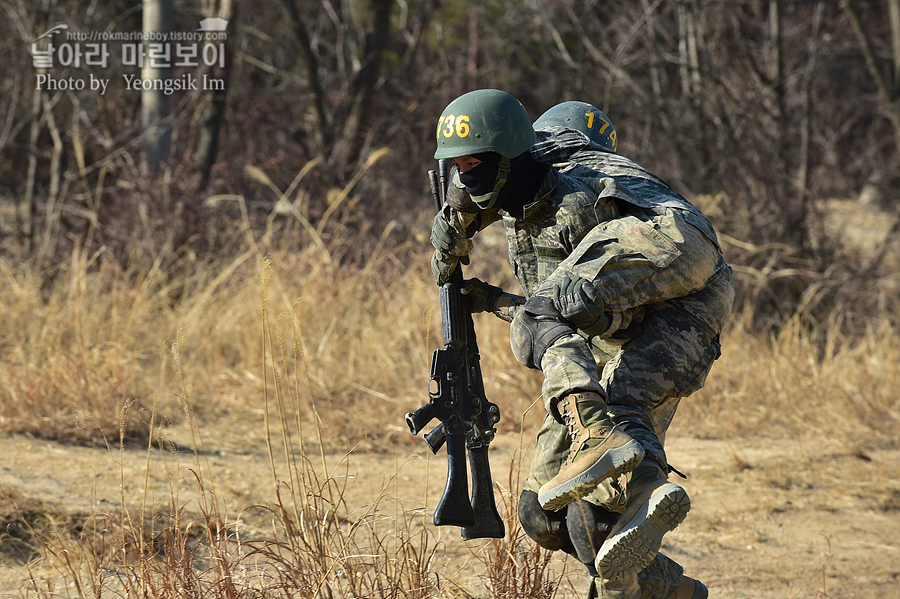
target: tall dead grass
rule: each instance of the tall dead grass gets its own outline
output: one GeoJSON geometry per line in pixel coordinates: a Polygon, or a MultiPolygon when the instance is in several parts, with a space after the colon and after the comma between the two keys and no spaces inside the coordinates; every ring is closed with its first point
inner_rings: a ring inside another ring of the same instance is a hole
{"type": "MultiPolygon", "coordinates": [[[[181,293],[179,302],[125,293],[120,296],[88,292],[94,286],[107,292],[113,282],[128,278],[103,268],[76,270],[75,280],[86,280],[78,318],[73,323],[51,310],[42,315],[58,326],[97,327],[91,340],[101,342],[119,328],[101,328],[112,314],[129,323],[131,337],[156,346],[159,365],[153,397],[137,397],[149,406],[143,420],[147,455],[143,500],[136,504],[122,496],[118,507],[82,515],[62,514],[60,526],[35,528],[36,517],[27,518],[13,508],[11,518],[33,532],[31,546],[41,554],[29,567],[29,584],[21,590],[25,597],[52,597],[71,588],[77,596],[146,597],[396,597],[469,596],[452,564],[439,560],[440,547],[420,494],[409,508],[389,493],[401,468],[362,506],[348,504],[348,490],[355,482],[348,469],[368,435],[376,435],[406,408],[395,399],[426,366],[427,347],[434,344],[426,318],[431,311],[393,297],[406,292],[396,271],[410,271],[408,264],[385,252],[349,269],[340,267],[313,250],[292,256],[242,258],[207,276],[202,269],[189,277],[194,293],[181,293]],[[275,494],[268,504],[244,508],[266,511],[269,530],[249,530],[219,500],[207,453],[215,447],[215,428],[202,421],[214,417],[209,403],[217,382],[232,380],[242,372],[256,395],[245,409],[263,411],[254,426],[263,428],[275,494]],[[195,492],[186,500],[173,489],[169,505],[155,505],[149,490],[156,456],[180,449],[167,443],[167,424],[154,397],[168,394],[175,398],[189,434],[195,492]],[[325,457],[337,434],[356,444],[336,468],[329,469],[325,457]],[[354,411],[370,421],[354,436],[359,420],[349,417],[354,411]],[[153,313],[164,326],[144,331],[153,313]],[[231,375],[223,380],[212,369],[225,368],[231,375]]],[[[559,577],[548,568],[551,556],[526,540],[516,521],[515,493],[507,493],[503,504],[509,535],[493,544],[493,554],[484,554],[487,585],[502,597],[552,596],[559,577]]],[[[39,346],[43,353],[68,351],[65,335],[39,346]]],[[[138,347],[132,347],[135,362],[152,360],[138,347]]],[[[111,424],[120,406],[107,403],[111,424]]],[[[98,352],[99,358],[115,362],[117,354],[98,352]]],[[[119,451],[128,452],[123,432],[119,451]]],[[[412,277],[425,290],[428,280],[412,277]]]]}
{"type": "Polygon", "coordinates": [[[752,335],[744,325],[746,317],[738,315],[723,342],[723,355],[715,365],[705,388],[680,404],[679,417],[691,422],[689,433],[714,437],[741,435],[769,437],[794,437],[813,436],[833,439],[835,443],[852,447],[897,446],[900,442],[900,398],[897,394],[897,383],[900,379],[900,340],[889,319],[875,319],[862,335],[852,337],[841,334],[839,321],[824,329],[810,330],[801,319],[793,319],[776,334],[766,337],[752,335]]]}
{"type": "MultiPolygon", "coordinates": [[[[87,515],[80,525],[67,524],[36,535],[45,564],[53,564],[58,579],[76,584],[79,596],[179,597],[358,596],[387,597],[453,596],[464,592],[438,582],[447,578],[427,516],[429,506],[403,507],[382,488],[362,507],[347,504],[348,475],[326,468],[325,454],[344,453],[349,461],[362,452],[422,446],[404,426],[403,414],[425,402],[430,353],[441,341],[436,291],[428,271],[428,240],[391,224],[376,235],[354,240],[300,227],[308,242],[296,251],[279,242],[279,219],[258,239],[245,229],[245,249],[226,260],[205,260],[187,254],[170,270],[158,265],[141,272],[123,270],[115,261],[77,251],[51,275],[0,261],[0,300],[6,309],[0,327],[0,429],[62,441],[125,447],[138,442],[150,453],[169,451],[170,429],[187,429],[179,443],[193,450],[197,500],[172,501],[163,509],[145,502],[87,515]],[[219,502],[204,456],[234,439],[267,450],[276,495],[266,507],[272,529],[249,534],[219,502]]],[[[828,325],[813,329],[799,316],[770,337],[755,337],[747,324],[754,315],[737,313],[725,336],[723,354],[702,391],[682,403],[678,422],[690,422],[690,435],[826,436],[864,451],[870,444],[899,444],[896,381],[900,380],[900,342],[887,317],[858,337],[842,336],[838,313],[828,325]]],[[[540,391],[539,375],[517,366],[508,347],[508,324],[481,314],[476,321],[488,396],[501,407],[500,434],[521,434],[542,417],[532,406],[540,391]]],[[[509,533],[486,555],[486,585],[495,597],[553,596],[559,584],[546,556],[521,536],[515,517],[515,484],[511,478],[508,495],[501,495],[509,533]]],[[[503,245],[487,237],[467,274],[511,287],[503,245]]],[[[36,571],[27,596],[56,596],[60,590],[36,571]]]]}
{"type": "MultiPolygon", "coordinates": [[[[440,319],[425,244],[389,225],[363,252],[364,260],[349,260],[315,243],[298,252],[252,246],[228,262],[194,260],[176,274],[158,270],[140,274],[121,270],[113,261],[76,252],[48,283],[44,274],[0,261],[0,301],[6,307],[0,328],[0,430],[65,441],[101,445],[111,439],[147,442],[151,406],[156,405],[158,424],[184,422],[187,415],[180,376],[193,395],[196,418],[210,424],[230,414],[235,426],[257,427],[264,405],[265,380],[273,361],[296,360],[300,370],[285,383],[297,399],[289,408],[318,426],[311,433],[329,449],[410,447],[419,442],[408,434],[401,415],[425,402],[430,353],[440,342],[440,319]],[[260,325],[262,268],[268,269],[267,311],[276,350],[264,357],[260,325]]],[[[874,318],[861,336],[842,335],[839,313],[827,325],[813,328],[799,316],[768,337],[751,333],[752,314],[736,313],[724,339],[722,358],[716,363],[705,388],[681,405],[697,434],[732,433],[774,435],[808,432],[897,443],[896,426],[900,411],[894,387],[900,378],[900,342],[889,318],[874,318]]],[[[508,325],[487,315],[476,315],[487,394],[502,409],[501,433],[519,430],[518,418],[541,392],[538,374],[518,367],[508,347],[508,325]]],[[[508,286],[512,283],[501,247],[487,245],[469,274],[508,286]]]]}

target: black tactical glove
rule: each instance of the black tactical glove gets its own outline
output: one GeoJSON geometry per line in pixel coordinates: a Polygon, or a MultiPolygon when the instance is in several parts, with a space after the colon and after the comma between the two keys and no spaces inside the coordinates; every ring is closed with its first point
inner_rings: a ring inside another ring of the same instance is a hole
{"type": "Polygon", "coordinates": [[[564,319],[575,328],[590,336],[595,336],[603,333],[609,328],[610,320],[605,313],[605,304],[598,291],[592,283],[574,274],[567,273],[563,281],[554,286],[552,297],[553,303],[564,319]]]}
{"type": "Polygon", "coordinates": [[[439,256],[439,252],[435,251],[432,256],[431,263],[431,267],[436,285],[441,286],[449,280],[450,276],[454,271],[459,260],[455,257],[447,257],[443,259],[439,256]]]}
{"type": "Polygon", "coordinates": [[[450,206],[446,206],[437,213],[434,220],[431,233],[431,242],[435,250],[431,262],[432,270],[437,286],[444,285],[460,260],[464,265],[469,263],[468,253],[471,249],[472,243],[469,239],[459,234],[450,222],[450,206]]]}
{"type": "Polygon", "coordinates": [[[444,255],[457,257],[463,259],[464,264],[468,264],[468,254],[472,247],[472,242],[466,237],[460,234],[450,222],[450,208],[446,207],[436,214],[433,224],[431,234],[431,242],[436,251],[444,255]]]}
{"type": "Polygon", "coordinates": [[[501,288],[486,283],[476,278],[466,280],[460,292],[469,298],[469,306],[471,313],[490,312],[495,314],[498,310],[498,301],[503,291],[501,288]]]}

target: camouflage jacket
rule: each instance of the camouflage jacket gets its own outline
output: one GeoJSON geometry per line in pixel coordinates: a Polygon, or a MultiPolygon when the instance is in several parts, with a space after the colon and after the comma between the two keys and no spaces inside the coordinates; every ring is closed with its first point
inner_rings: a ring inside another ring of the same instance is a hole
{"type": "MultiPolygon", "coordinates": [[[[624,185],[632,192],[633,198],[628,201],[638,209],[655,211],[661,208],[668,208],[678,210],[683,219],[704,233],[717,247],[721,248],[713,226],[705,215],[685,198],[676,192],[663,180],[635,162],[619,154],[607,150],[591,142],[587,135],[578,131],[557,127],[550,127],[537,132],[537,142],[532,150],[535,160],[551,164],[557,169],[575,178],[586,180],[607,176],[624,185]]],[[[629,211],[626,206],[622,211],[629,211]]]]}
{"type": "Polygon", "coordinates": [[[500,213],[506,233],[509,251],[509,259],[517,279],[525,292],[526,297],[532,296],[539,286],[578,245],[585,236],[598,224],[616,218],[619,214],[616,198],[609,193],[604,193],[594,185],[594,181],[582,181],[550,169],[534,200],[525,206],[521,218],[504,212],[500,213]]]}

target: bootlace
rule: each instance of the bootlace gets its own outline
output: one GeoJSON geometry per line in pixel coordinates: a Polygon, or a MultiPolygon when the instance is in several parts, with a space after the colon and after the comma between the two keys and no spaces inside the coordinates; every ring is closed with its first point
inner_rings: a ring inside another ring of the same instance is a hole
{"type": "Polygon", "coordinates": [[[561,413],[564,424],[567,426],[569,435],[573,443],[574,443],[578,434],[577,421],[573,412],[567,408],[570,404],[569,400],[564,400],[559,403],[558,407],[563,409],[561,413]]]}

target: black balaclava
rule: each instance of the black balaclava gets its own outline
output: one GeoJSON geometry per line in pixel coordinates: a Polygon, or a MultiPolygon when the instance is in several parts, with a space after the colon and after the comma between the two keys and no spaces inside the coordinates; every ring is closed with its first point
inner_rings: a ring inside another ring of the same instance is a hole
{"type": "MultiPolygon", "coordinates": [[[[532,202],[550,167],[542,163],[534,161],[529,150],[511,160],[507,181],[498,193],[496,205],[514,216],[521,217],[523,207],[532,202]]],[[[495,152],[485,152],[471,155],[482,161],[479,165],[459,175],[460,182],[464,184],[470,196],[478,196],[490,193],[494,187],[499,169],[501,155],[495,152]]]]}
{"type": "Polygon", "coordinates": [[[464,184],[468,193],[472,196],[480,196],[491,192],[494,187],[499,168],[501,156],[495,152],[484,152],[471,155],[474,158],[479,159],[481,163],[464,173],[460,171],[459,176],[460,182],[464,184]]]}

